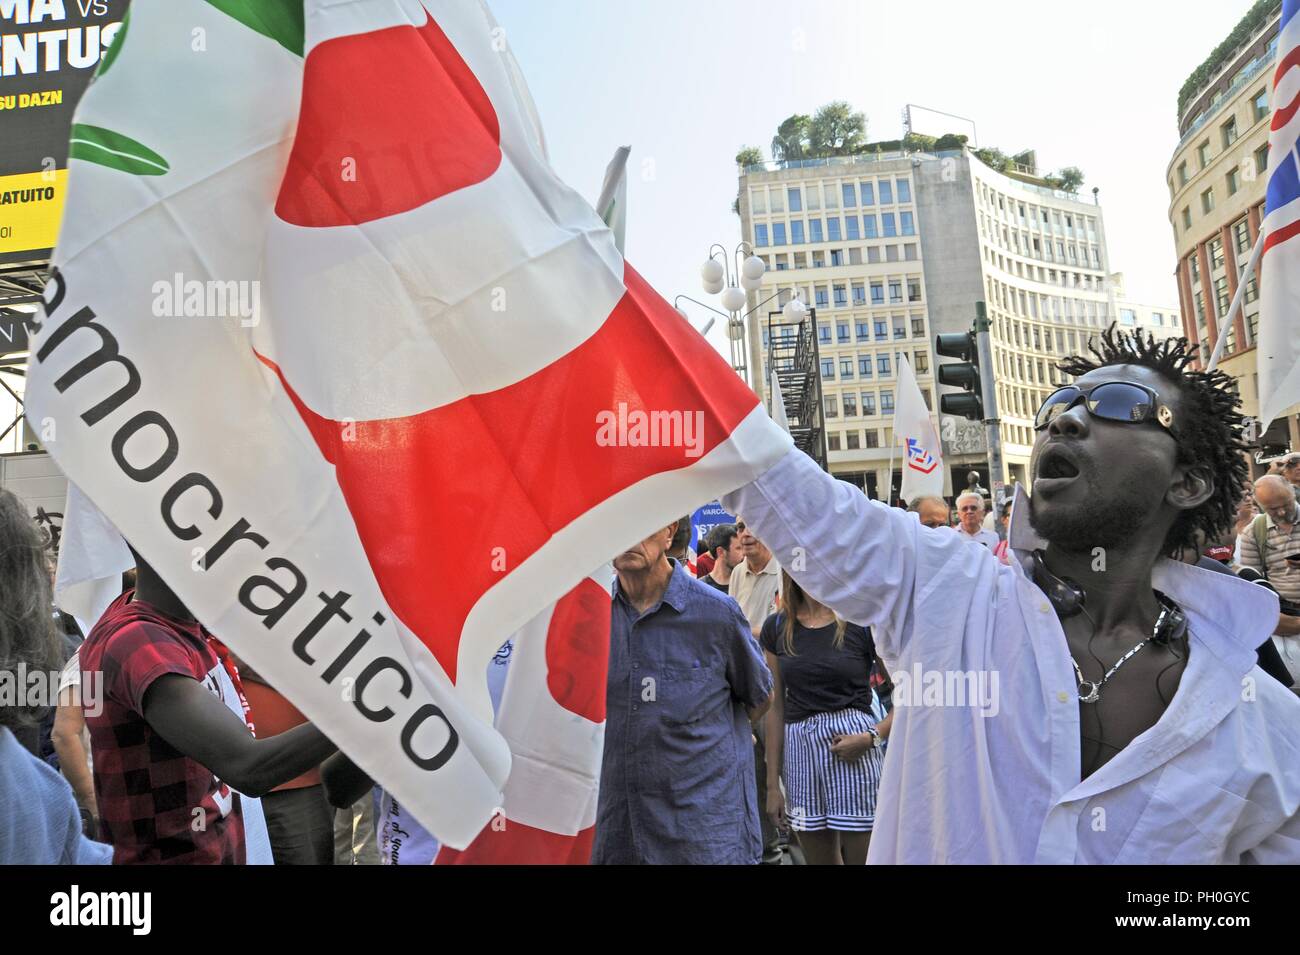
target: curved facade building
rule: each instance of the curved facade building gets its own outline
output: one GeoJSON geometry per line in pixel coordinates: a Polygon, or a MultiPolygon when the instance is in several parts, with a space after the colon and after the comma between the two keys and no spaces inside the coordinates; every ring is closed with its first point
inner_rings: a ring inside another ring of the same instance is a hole
{"type": "MultiPolygon", "coordinates": [[[[1265,18],[1257,30],[1220,64],[1200,90],[1190,97],[1179,119],[1180,141],[1168,165],[1169,216],[1177,254],[1176,274],[1187,338],[1201,344],[1206,361],[1212,352],[1258,235],[1264,210],[1272,75],[1276,60],[1280,4],[1277,11],[1265,18]]],[[[1219,366],[1238,381],[1246,415],[1259,414],[1255,349],[1259,315],[1259,284],[1253,276],[1247,283],[1242,311],[1228,329],[1225,352],[1219,366]]],[[[1274,422],[1261,444],[1276,449],[1299,446],[1294,411],[1274,422]]]]}

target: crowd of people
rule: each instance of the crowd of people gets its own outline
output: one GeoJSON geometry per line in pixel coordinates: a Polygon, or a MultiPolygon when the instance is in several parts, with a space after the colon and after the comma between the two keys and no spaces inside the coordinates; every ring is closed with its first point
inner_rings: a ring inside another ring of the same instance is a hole
{"type": "MultiPolygon", "coordinates": [[[[715,526],[691,554],[689,516],[663,527],[615,557],[603,758],[592,863],[861,864],[872,862],[1300,862],[1300,520],[1300,453],[1285,457],[1252,483],[1231,379],[1199,370],[1185,340],[1157,341],[1110,331],[1090,358],[1066,358],[1060,369],[1075,379],[1049,396],[1036,416],[1032,495],[991,506],[978,491],[912,500],[906,510],[871,500],[794,450],[758,479],[721,500],[737,522],[715,526]]],[[[429,863],[438,842],[198,621],[139,554],[134,578],[87,634],[52,606],[50,567],[31,520],[14,494],[0,492],[0,673],[61,672],[56,701],[0,706],[0,863],[429,863]]]]}

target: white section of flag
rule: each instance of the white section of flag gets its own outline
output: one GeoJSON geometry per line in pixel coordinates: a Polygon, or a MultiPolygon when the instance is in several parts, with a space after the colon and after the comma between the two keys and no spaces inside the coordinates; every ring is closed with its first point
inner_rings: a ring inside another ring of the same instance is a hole
{"type": "Polygon", "coordinates": [[[897,397],[894,419],[894,439],[903,449],[901,496],[909,503],[921,496],[942,496],[944,477],[942,450],[938,435],[907,358],[899,354],[898,361],[897,397]]]}

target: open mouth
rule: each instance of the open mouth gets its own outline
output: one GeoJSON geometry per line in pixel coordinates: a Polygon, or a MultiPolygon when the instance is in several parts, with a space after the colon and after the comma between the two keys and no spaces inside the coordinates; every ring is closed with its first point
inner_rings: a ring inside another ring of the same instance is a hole
{"type": "Polygon", "coordinates": [[[1042,453],[1036,471],[1036,479],[1054,482],[1071,480],[1079,476],[1080,470],[1071,453],[1058,445],[1046,448],[1042,453]]]}

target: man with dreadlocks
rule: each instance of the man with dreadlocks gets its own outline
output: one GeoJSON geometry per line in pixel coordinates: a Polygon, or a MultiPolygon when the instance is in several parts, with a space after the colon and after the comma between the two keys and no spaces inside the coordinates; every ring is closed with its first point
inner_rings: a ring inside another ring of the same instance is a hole
{"type": "Polygon", "coordinates": [[[1166,558],[1201,532],[1214,540],[1233,520],[1246,471],[1237,396],[1229,377],[1194,370],[1195,353],[1186,341],[1117,334],[1112,325],[1088,358],[1068,357],[1058,368],[1076,379],[1051,395],[1036,415],[1031,497],[1019,491],[1008,534],[1013,557],[1008,564],[830,477],[797,451],[721,502],[728,511],[742,513],[807,592],[850,621],[872,627],[878,649],[895,680],[895,716],[868,859],[871,863],[1219,863],[1300,861],[1300,700],[1256,667],[1255,651],[1277,625],[1278,603],[1265,588],[1166,558]]]}

